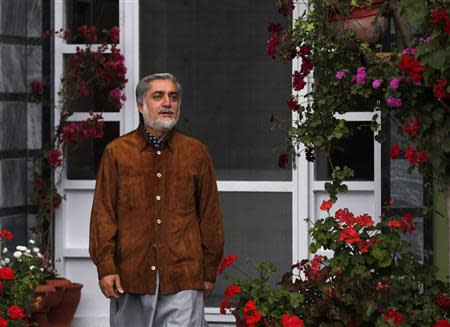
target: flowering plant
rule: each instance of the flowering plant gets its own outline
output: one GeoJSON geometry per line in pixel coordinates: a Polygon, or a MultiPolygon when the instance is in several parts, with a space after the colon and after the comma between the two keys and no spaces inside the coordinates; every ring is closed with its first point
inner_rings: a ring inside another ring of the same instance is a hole
{"type": "Polygon", "coordinates": [[[0,327],[12,326],[25,326],[27,323],[26,317],[29,312],[29,305],[33,295],[35,287],[41,283],[48,277],[53,274],[53,270],[48,264],[47,258],[40,253],[40,249],[36,247],[34,240],[29,240],[30,248],[22,245],[17,246],[15,251],[11,254],[5,245],[6,241],[12,240],[13,236],[7,229],[0,232],[0,296],[0,327]]]}
{"type": "MultiPolygon", "coordinates": [[[[66,69],[61,79],[61,87],[59,92],[58,102],[55,109],[59,112],[59,123],[55,130],[50,142],[44,149],[41,155],[35,159],[34,180],[34,191],[33,198],[38,207],[37,218],[40,224],[32,230],[39,236],[42,247],[51,252],[51,238],[49,234],[51,219],[56,209],[60,206],[63,196],[57,191],[62,180],[63,164],[63,150],[69,146],[76,146],[90,139],[97,139],[103,137],[104,122],[102,115],[102,111],[117,111],[122,108],[125,100],[124,89],[127,82],[126,75],[127,70],[124,64],[125,60],[118,46],[119,38],[119,27],[114,27],[109,31],[103,31],[106,40],[101,45],[95,44],[97,40],[97,30],[95,26],[82,25],[78,29],[76,35],[70,29],[57,31],[53,30],[45,32],[43,37],[57,36],[67,41],[75,38],[82,41],[86,46],[76,48],[76,52],[68,61],[66,69]],[[69,121],[76,107],[84,106],[83,110],[89,111],[89,117],[85,121],[69,121]]],[[[41,81],[33,81],[31,85],[33,95],[32,100],[38,102],[45,102],[45,89],[41,81]]]]}
{"type": "MultiPolygon", "coordinates": [[[[281,324],[284,326],[296,326],[301,327],[303,322],[296,314],[300,310],[300,306],[303,301],[302,295],[280,287],[274,287],[270,281],[273,274],[276,270],[274,264],[261,262],[254,264],[258,272],[259,277],[252,279],[236,266],[232,266],[237,270],[246,278],[236,279],[225,273],[225,277],[233,281],[227,288],[225,292],[225,297],[220,306],[220,312],[224,314],[228,311],[235,309],[234,313],[238,319],[243,319],[246,325],[254,327],[259,326],[278,326],[281,324]],[[296,321],[302,324],[292,324],[296,321]]],[[[234,255],[230,255],[224,258],[217,272],[222,273],[226,267],[231,266],[238,257],[234,255]]]]}
{"type": "MultiPolygon", "coordinates": [[[[396,18],[396,32],[401,41],[391,55],[381,55],[382,44],[369,44],[359,41],[354,31],[340,28],[333,18],[336,14],[337,1],[312,0],[303,2],[307,10],[285,31],[279,23],[270,23],[267,53],[272,57],[279,57],[284,63],[298,57],[302,66],[292,74],[292,87],[295,93],[287,99],[287,107],[298,113],[298,118],[288,134],[288,149],[299,155],[300,144],[304,144],[307,160],[314,161],[314,151],[320,151],[330,158],[333,181],[326,184],[327,190],[334,201],[337,192],[346,190],[343,180],[353,176],[349,168],[332,166],[332,152],[343,138],[350,136],[354,131],[351,125],[337,116],[354,110],[374,112],[370,128],[379,135],[375,138],[382,143],[385,138],[379,128],[379,117],[393,119],[404,138],[404,145],[394,144],[390,155],[394,159],[403,153],[412,168],[418,167],[423,173],[431,160],[436,176],[443,180],[448,177],[450,169],[450,135],[448,131],[450,91],[448,80],[450,72],[450,45],[449,41],[450,25],[448,1],[433,0],[429,1],[422,0],[414,1],[414,10],[410,10],[413,3],[409,0],[385,1],[383,14],[396,18]],[[306,86],[307,79],[312,71],[315,83],[305,94],[300,93],[306,86]],[[415,34],[418,38],[408,38],[412,33],[407,31],[408,24],[416,27],[415,34]]],[[[278,0],[278,5],[282,14],[288,14],[294,7],[291,0],[278,0]]],[[[353,0],[349,6],[359,6],[353,0]]]]}
{"type": "MultiPolygon", "coordinates": [[[[450,298],[443,282],[436,280],[434,268],[420,262],[419,256],[407,251],[408,243],[402,239],[402,234],[415,232],[413,217],[409,214],[385,219],[377,223],[367,214],[357,216],[347,209],[340,209],[331,214],[333,201],[325,201],[320,208],[329,215],[316,221],[310,231],[313,240],[309,250],[316,255],[310,260],[303,260],[292,266],[292,271],[285,274],[280,284],[282,299],[296,299],[292,302],[275,300],[266,279],[236,281],[226,289],[223,307],[233,306],[249,326],[338,326],[375,326],[379,327],[396,326],[448,326],[447,318],[450,311],[450,298]],[[328,257],[322,251],[332,251],[333,255],[328,257]],[[289,325],[287,317],[298,322],[289,325]],[[260,290],[269,290],[265,298],[260,290]],[[249,311],[254,319],[249,321],[249,311]]],[[[232,261],[228,260],[222,267],[231,265],[232,261]]]]}

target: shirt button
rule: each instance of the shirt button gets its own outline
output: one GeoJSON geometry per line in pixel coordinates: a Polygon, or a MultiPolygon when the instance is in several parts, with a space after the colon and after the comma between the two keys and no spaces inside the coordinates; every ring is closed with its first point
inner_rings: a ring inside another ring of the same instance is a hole
{"type": "Polygon", "coordinates": [[[156,267],[155,266],[151,266],[151,270],[154,271],[156,270],[156,267]]]}
{"type": "Polygon", "coordinates": [[[157,150],[157,154],[160,155],[161,153],[161,151],[159,150],[157,150]]]}
{"type": "Polygon", "coordinates": [[[157,174],[156,174],[158,178],[161,178],[162,174],[158,172],[157,174]]]}
{"type": "Polygon", "coordinates": [[[161,224],[162,220],[161,222],[161,219],[158,219],[156,220],[157,224],[161,224]]]}
{"type": "Polygon", "coordinates": [[[159,196],[160,195],[156,196],[156,200],[158,200],[158,201],[162,198],[159,196]]]}
{"type": "Polygon", "coordinates": [[[156,248],[157,247],[156,244],[153,244],[153,248],[156,248]]]}

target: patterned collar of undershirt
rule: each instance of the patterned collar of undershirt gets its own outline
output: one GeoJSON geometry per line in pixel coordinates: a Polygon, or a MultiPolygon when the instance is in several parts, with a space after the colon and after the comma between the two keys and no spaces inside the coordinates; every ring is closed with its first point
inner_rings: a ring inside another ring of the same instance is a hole
{"type": "Polygon", "coordinates": [[[149,143],[153,145],[155,148],[156,149],[161,149],[165,146],[166,142],[166,138],[165,136],[162,140],[158,140],[157,137],[152,134],[144,127],[143,129],[145,133],[147,139],[149,143]]]}

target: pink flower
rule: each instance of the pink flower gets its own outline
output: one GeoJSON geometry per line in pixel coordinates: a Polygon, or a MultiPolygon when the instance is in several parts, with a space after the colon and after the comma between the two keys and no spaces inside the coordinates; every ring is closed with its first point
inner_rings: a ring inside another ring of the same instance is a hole
{"type": "Polygon", "coordinates": [[[291,95],[289,99],[287,100],[287,104],[288,108],[292,110],[293,111],[297,111],[300,107],[300,106],[297,102],[297,101],[294,96],[291,95]]]}
{"type": "Polygon", "coordinates": [[[421,37],[419,40],[420,43],[422,44],[426,44],[430,42],[431,40],[431,36],[428,35],[428,36],[421,37]]]}
{"type": "Polygon", "coordinates": [[[54,149],[50,151],[47,156],[47,160],[50,166],[53,167],[58,167],[62,165],[62,153],[61,151],[57,149],[54,149]]]}
{"type": "Polygon", "coordinates": [[[357,70],[356,80],[356,84],[360,84],[360,85],[365,83],[366,74],[366,70],[365,67],[359,67],[357,70]]]}
{"type": "Polygon", "coordinates": [[[399,87],[401,79],[399,78],[394,78],[390,81],[389,86],[389,88],[395,90],[399,87]]]}
{"type": "Polygon", "coordinates": [[[412,56],[416,55],[416,51],[417,52],[415,48],[405,48],[401,53],[401,55],[414,55],[412,56]]]}
{"type": "Polygon", "coordinates": [[[401,98],[397,98],[390,96],[386,99],[387,106],[388,105],[390,107],[401,107],[402,103],[402,102],[401,98]]]}
{"type": "Polygon", "coordinates": [[[118,26],[114,26],[111,30],[110,32],[111,42],[114,44],[119,44],[120,30],[118,26]]]}
{"type": "Polygon", "coordinates": [[[373,89],[377,89],[381,86],[382,82],[381,80],[374,80],[372,83],[372,87],[373,89]]]}
{"type": "Polygon", "coordinates": [[[120,109],[123,107],[123,103],[126,99],[126,96],[122,93],[122,89],[120,88],[114,88],[116,89],[112,89],[109,93],[108,98],[116,107],[116,108],[120,109]]]}
{"type": "Polygon", "coordinates": [[[341,80],[344,78],[345,78],[346,74],[346,72],[342,70],[337,72],[336,73],[336,79],[341,80]]]}
{"type": "Polygon", "coordinates": [[[267,42],[267,46],[266,50],[267,54],[273,58],[275,58],[275,55],[277,51],[277,48],[281,41],[281,36],[280,36],[277,34],[272,34],[268,40],[267,42]]]}

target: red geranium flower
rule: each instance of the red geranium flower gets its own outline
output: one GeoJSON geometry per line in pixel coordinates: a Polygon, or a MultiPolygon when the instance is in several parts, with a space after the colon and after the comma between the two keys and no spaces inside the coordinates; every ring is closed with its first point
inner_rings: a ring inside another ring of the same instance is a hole
{"type": "Polygon", "coordinates": [[[288,108],[292,110],[293,111],[297,111],[300,107],[300,106],[294,96],[291,95],[289,99],[288,99],[286,103],[287,103],[288,108]]]}
{"type": "Polygon", "coordinates": [[[8,240],[12,240],[13,239],[13,235],[10,231],[3,229],[0,233],[0,238],[4,238],[8,240]]]}
{"type": "Polygon", "coordinates": [[[232,284],[230,285],[229,285],[225,291],[225,296],[228,298],[233,297],[235,295],[240,293],[241,292],[241,288],[238,285],[232,284]]]}
{"type": "Polygon", "coordinates": [[[328,211],[333,206],[333,202],[330,200],[326,200],[326,201],[324,200],[321,205],[320,208],[320,210],[324,211],[328,211]]]}
{"type": "Polygon", "coordinates": [[[348,244],[352,244],[357,242],[360,241],[359,235],[357,231],[352,227],[347,227],[343,229],[339,236],[339,240],[344,242],[348,244]]]}
{"type": "Polygon", "coordinates": [[[432,325],[432,327],[450,327],[450,324],[448,320],[446,319],[442,319],[444,320],[439,320],[437,323],[432,325]]]}
{"type": "Polygon", "coordinates": [[[404,72],[407,76],[411,77],[412,80],[418,82],[422,79],[424,69],[421,62],[415,59],[413,56],[409,55],[404,55],[401,59],[398,67],[399,71],[404,72]]]}
{"type": "Polygon", "coordinates": [[[8,321],[2,318],[0,318],[0,327],[7,327],[8,325],[8,321]]]}
{"type": "Polygon", "coordinates": [[[234,254],[231,254],[226,257],[223,258],[217,270],[218,273],[222,273],[228,266],[232,265],[234,261],[236,261],[238,257],[234,254]]]}
{"type": "Polygon", "coordinates": [[[310,261],[310,265],[311,269],[310,268],[310,273],[316,277],[320,277],[321,271],[321,265],[323,260],[323,256],[319,255],[315,255],[310,261]]]}
{"type": "Polygon", "coordinates": [[[392,220],[388,222],[388,226],[391,228],[399,228],[400,226],[400,225],[399,221],[395,220],[392,220]]]}
{"type": "Polygon", "coordinates": [[[14,272],[11,268],[7,267],[0,267],[0,279],[5,280],[13,280],[15,279],[14,272]]]}
{"type": "Polygon", "coordinates": [[[225,299],[223,299],[220,305],[220,313],[222,314],[226,314],[226,310],[230,308],[231,308],[232,304],[231,301],[230,303],[226,297],[225,299]]]}
{"type": "Polygon", "coordinates": [[[61,151],[57,149],[54,149],[48,152],[47,158],[48,164],[52,167],[58,167],[62,165],[62,153],[61,151]]]}
{"type": "Polygon", "coordinates": [[[297,71],[296,70],[292,76],[293,80],[292,84],[295,91],[296,90],[302,90],[306,85],[306,83],[304,79],[305,77],[305,75],[297,71]]]}
{"type": "Polygon", "coordinates": [[[25,318],[25,315],[22,308],[16,305],[12,305],[7,311],[9,317],[13,320],[19,320],[25,318]]]}
{"type": "Polygon", "coordinates": [[[450,98],[450,93],[445,91],[448,83],[449,82],[445,79],[438,81],[437,82],[434,86],[433,91],[434,95],[437,99],[442,100],[448,98],[450,98]]]}
{"type": "Polygon", "coordinates": [[[110,32],[111,42],[115,44],[117,44],[119,43],[120,33],[120,28],[117,26],[113,26],[110,32]]]}
{"type": "Polygon", "coordinates": [[[360,226],[363,227],[372,227],[374,222],[373,221],[372,217],[367,214],[363,214],[355,218],[354,222],[360,226]]]}
{"type": "Polygon", "coordinates": [[[432,18],[431,23],[434,24],[440,24],[441,22],[446,23],[449,19],[449,15],[447,10],[443,8],[438,8],[440,9],[433,9],[431,13],[432,18]]]}
{"type": "Polygon", "coordinates": [[[435,304],[446,310],[450,309],[450,298],[447,294],[443,293],[437,293],[435,297],[435,304]]]}
{"type": "Polygon", "coordinates": [[[340,221],[350,226],[352,226],[354,223],[354,216],[352,212],[351,212],[346,208],[342,209],[339,209],[335,214],[335,218],[340,221]]]}
{"type": "Polygon", "coordinates": [[[395,160],[400,154],[400,148],[398,144],[393,144],[391,147],[390,151],[390,155],[391,159],[395,160]]]}
{"type": "Polygon", "coordinates": [[[384,318],[386,322],[392,321],[396,325],[400,325],[404,323],[405,322],[403,317],[401,313],[397,311],[393,310],[390,310],[388,313],[384,318]]]}
{"type": "Polygon", "coordinates": [[[298,316],[286,314],[283,314],[281,318],[281,322],[283,327],[303,327],[304,324],[303,320],[298,317],[298,316]]]}

